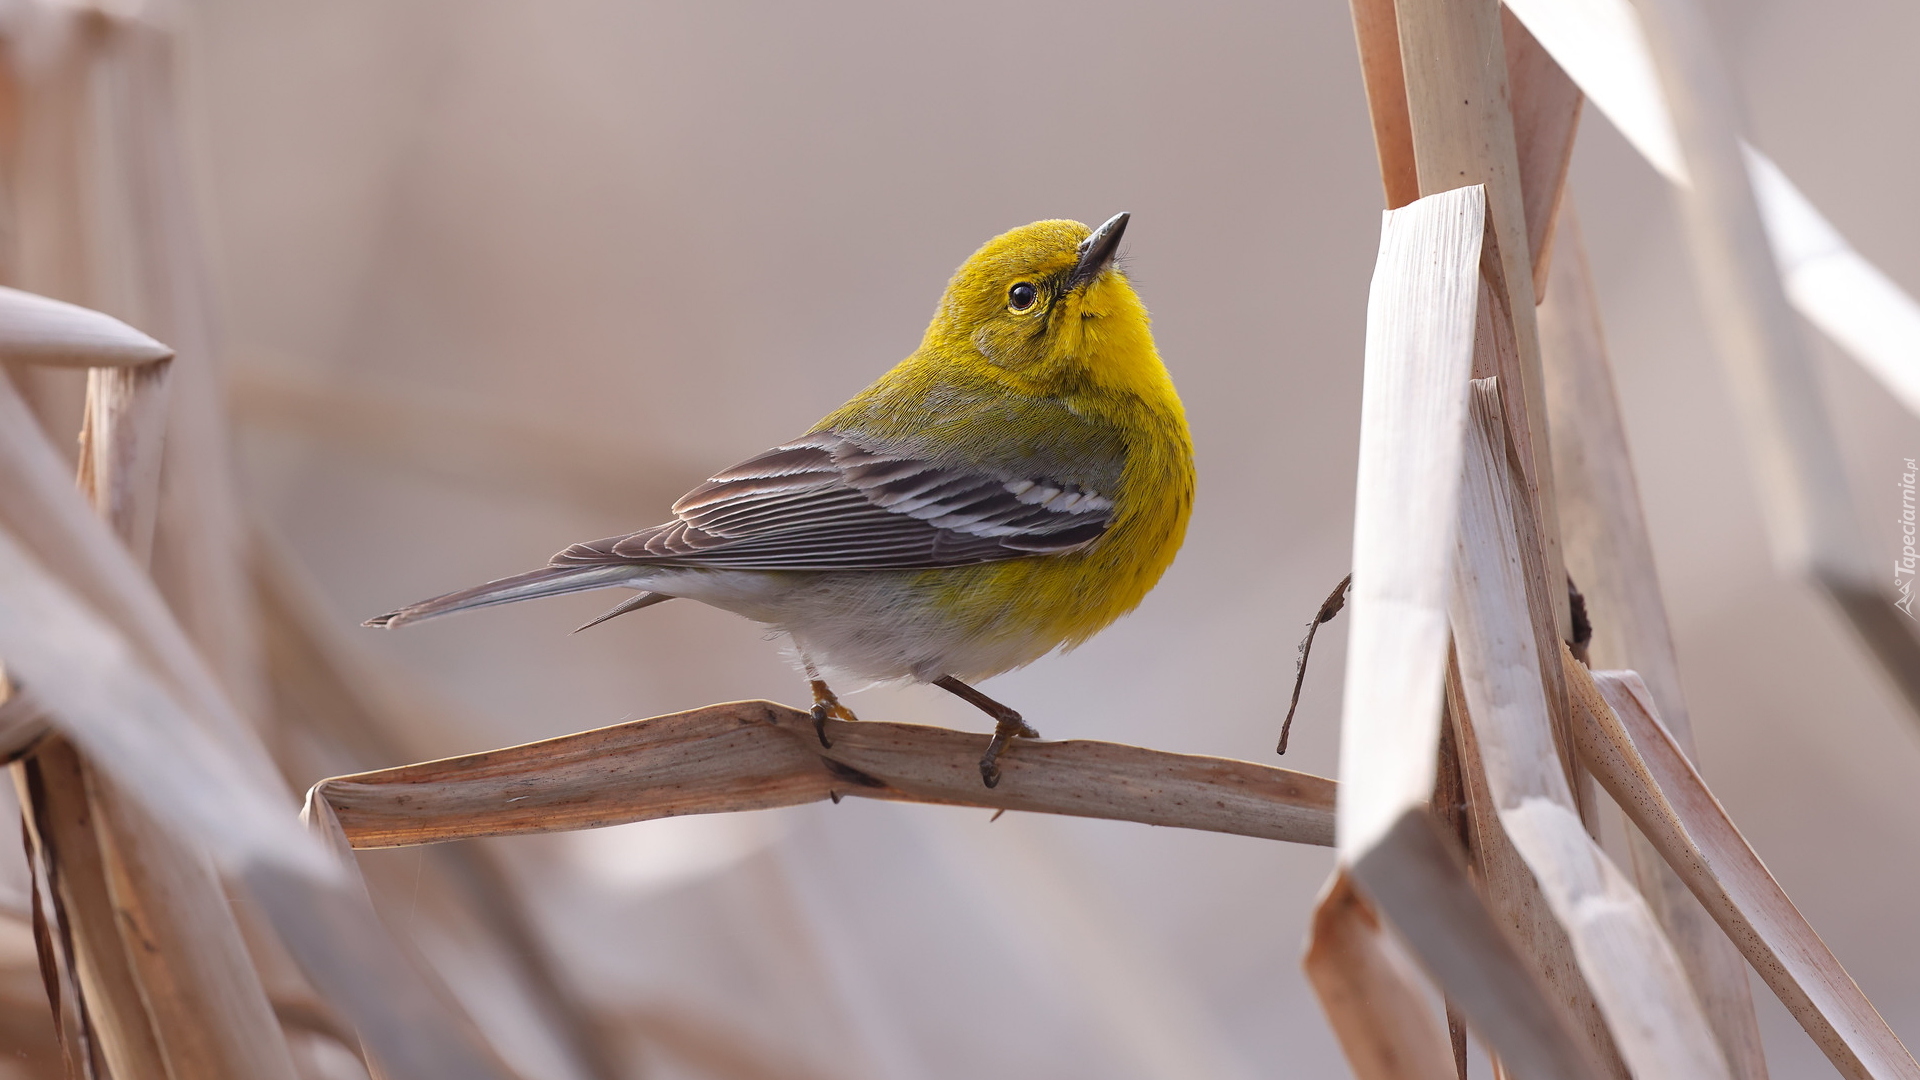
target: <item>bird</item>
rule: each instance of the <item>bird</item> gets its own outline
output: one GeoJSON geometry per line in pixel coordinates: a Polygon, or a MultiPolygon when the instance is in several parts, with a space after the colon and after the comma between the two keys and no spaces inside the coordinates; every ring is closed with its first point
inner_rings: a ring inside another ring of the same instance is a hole
{"type": "Polygon", "coordinates": [[[934,684],[976,706],[996,722],[979,770],[989,789],[1000,780],[999,760],[1015,738],[1040,738],[1021,715],[972,684],[1080,644],[1140,604],[1175,558],[1188,526],[1196,484],[1192,440],[1182,403],[1152,337],[1148,312],[1116,257],[1131,216],[1122,212],[1095,228],[1070,220],[1042,220],[1005,232],[980,247],[953,273],[918,349],[801,436],[717,473],[672,505],[672,520],[637,532],[570,546],[537,569],[399,608],[363,624],[387,628],[486,606],[615,586],[637,593],[580,629],[675,598],[690,599],[744,616],[787,636],[810,684],[816,737],[829,748],[826,719],[856,720],[825,678],[934,684]]]}

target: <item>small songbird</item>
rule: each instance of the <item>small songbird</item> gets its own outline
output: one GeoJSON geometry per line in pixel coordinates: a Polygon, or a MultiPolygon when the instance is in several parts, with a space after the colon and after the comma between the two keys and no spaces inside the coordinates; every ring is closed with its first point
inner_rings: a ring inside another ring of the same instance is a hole
{"type": "Polygon", "coordinates": [[[568,547],[542,568],[401,608],[365,624],[390,627],[471,608],[607,587],[639,591],[592,623],[680,596],[745,616],[788,635],[811,682],[814,724],[824,746],[826,718],[855,719],[822,680],[822,668],[870,683],[903,680],[932,683],[978,706],[997,722],[979,769],[988,788],[999,781],[998,759],[1012,737],[1039,737],[1018,714],[968,684],[1030,663],[1058,647],[1075,647],[1139,604],[1172,561],[1188,524],[1195,483],[1191,441],[1182,406],[1151,337],[1148,313],[1114,258],[1130,216],[1122,212],[1094,230],[1071,220],[1040,221],[1005,233],[980,248],[954,274],[918,350],[806,434],[719,473],[677,501],[672,521],[640,532],[568,547]]]}

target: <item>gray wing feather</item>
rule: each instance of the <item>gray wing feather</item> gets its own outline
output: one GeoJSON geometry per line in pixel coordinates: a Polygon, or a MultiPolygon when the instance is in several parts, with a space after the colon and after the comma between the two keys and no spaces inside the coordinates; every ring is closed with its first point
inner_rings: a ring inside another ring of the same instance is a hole
{"type": "Polygon", "coordinates": [[[718,474],[680,499],[674,506],[675,520],[640,532],[572,546],[551,560],[556,567],[618,563],[717,568],[787,570],[923,568],[964,565],[1074,550],[1096,541],[1110,523],[1113,505],[1105,495],[1057,478],[1015,476],[943,465],[866,445],[830,430],[773,449],[718,474]]]}

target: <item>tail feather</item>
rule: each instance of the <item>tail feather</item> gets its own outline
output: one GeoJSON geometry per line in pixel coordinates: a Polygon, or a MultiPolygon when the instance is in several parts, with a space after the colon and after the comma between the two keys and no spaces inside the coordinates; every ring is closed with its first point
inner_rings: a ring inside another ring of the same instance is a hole
{"type": "Polygon", "coordinates": [[[577,628],[574,633],[596,626],[620,615],[672,599],[672,595],[649,591],[642,591],[592,620],[577,628]]]}
{"type": "Polygon", "coordinates": [[[419,602],[367,620],[363,625],[371,627],[393,627],[456,612],[529,599],[573,593],[622,584],[646,572],[642,566],[618,565],[548,567],[488,582],[478,586],[419,602]]]}

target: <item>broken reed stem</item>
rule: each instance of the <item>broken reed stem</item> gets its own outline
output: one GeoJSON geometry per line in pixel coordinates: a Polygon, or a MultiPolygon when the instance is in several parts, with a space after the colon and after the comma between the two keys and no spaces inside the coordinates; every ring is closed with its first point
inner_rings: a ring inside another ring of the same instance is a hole
{"type": "Polygon", "coordinates": [[[79,753],[60,735],[44,739],[28,759],[15,765],[22,793],[22,813],[31,815],[39,856],[60,899],[61,941],[70,949],[67,966],[76,978],[85,1041],[97,1049],[113,1077],[168,1076],[166,1060],[134,966],[123,943],[109,881],[112,871],[101,843],[87,767],[79,753]]]}
{"type": "Polygon", "coordinates": [[[1601,781],[1843,1076],[1856,1080],[1920,1080],[1920,1067],[1778,885],[1660,722],[1645,685],[1632,672],[1589,673],[1565,657],[1574,697],[1580,752],[1601,781]]]}
{"type": "MultiPolygon", "coordinates": [[[[326,615],[327,605],[284,541],[257,524],[251,539],[253,589],[260,612],[275,724],[284,735],[298,731],[300,739],[282,738],[278,756],[289,776],[304,784],[323,769],[311,757],[366,767],[409,759],[407,735],[421,736],[422,717],[440,712],[408,694],[405,708],[394,706],[375,690],[376,679],[356,644],[343,638],[326,615]],[[303,754],[295,746],[323,745],[319,754],[303,754]]],[[[497,850],[488,844],[438,845],[422,870],[461,897],[513,967],[501,976],[522,986],[594,1080],[617,1080],[624,1075],[622,1047],[546,940],[536,918],[497,850]]]]}
{"type": "Polygon", "coordinates": [[[31,764],[16,763],[13,773],[18,803],[22,807],[21,830],[29,876],[30,916],[43,990],[51,1008],[52,1033],[63,1063],[65,1076],[74,1077],[101,1070],[80,992],[70,920],[64,912],[59,864],[47,857],[51,840],[36,828],[36,816],[30,811],[37,786],[31,782],[31,764]]]}
{"type": "MultiPolygon", "coordinates": [[[[1692,738],[1672,638],[1613,379],[1579,223],[1569,200],[1561,210],[1559,249],[1540,311],[1545,370],[1569,571],[1582,586],[1594,627],[1590,667],[1637,670],[1646,681],[1682,748],[1692,755],[1692,738]]],[[[1635,879],[1681,958],[1736,1078],[1766,1080],[1768,1071],[1744,959],[1637,828],[1627,835],[1635,879]]]]}
{"type": "Polygon", "coordinates": [[[99,774],[93,797],[113,895],[136,968],[173,1075],[220,1080],[292,1080],[297,1076],[282,1030],[234,914],[227,892],[203,851],[166,831],[148,814],[99,774]]]}
{"type": "MultiPolygon", "coordinates": [[[[58,784],[33,804],[70,818],[84,809],[85,835],[71,831],[49,856],[83,870],[62,875],[73,887],[68,909],[79,913],[75,936],[81,954],[82,994],[99,1022],[103,1053],[118,1076],[174,1075],[219,1080],[294,1080],[294,1066],[222,887],[204,852],[157,826],[142,808],[117,796],[110,779],[96,774],[64,736],[54,735],[35,748],[36,774],[58,784]]],[[[170,360],[145,368],[107,368],[90,371],[79,481],[97,510],[141,561],[150,542],[159,493],[170,360]]]]}
{"type": "Polygon", "coordinates": [[[95,507],[141,565],[150,564],[170,399],[168,388],[173,361],[166,360],[139,367],[96,368],[90,369],[81,438],[79,487],[89,495],[95,507]]]}
{"type": "MultiPolygon", "coordinates": [[[[26,760],[15,766],[23,793],[22,812],[34,820],[29,836],[39,839],[38,857],[58,884],[63,940],[72,944],[69,968],[75,975],[88,1043],[96,1043],[109,1069],[118,1076],[162,1076],[169,1072],[156,1028],[116,917],[111,879],[114,875],[95,804],[95,784],[81,755],[64,736],[56,734],[39,741],[26,760]]],[[[144,510],[149,529],[158,483],[158,451],[164,431],[164,397],[154,409],[148,401],[165,386],[165,370],[145,378],[123,370],[97,369],[104,377],[91,375],[81,458],[81,486],[96,498],[96,507],[127,534],[144,510]]]]}
{"type": "Polygon", "coordinates": [[[1501,824],[1498,805],[1489,784],[1480,739],[1473,725],[1457,664],[1449,664],[1444,719],[1456,750],[1462,810],[1458,827],[1467,838],[1466,851],[1484,902],[1517,940],[1541,984],[1583,1038],[1588,1055],[1601,1074],[1614,1080],[1628,1080],[1630,1075],[1588,981],[1577,960],[1567,930],[1557,918],[1537,878],[1501,824]]]}
{"type": "Polygon", "coordinates": [[[1513,122],[1517,164],[1536,303],[1545,293],[1555,242],[1558,211],[1562,204],[1585,96],[1510,9],[1501,6],[1501,28],[1509,85],[1509,104],[1513,122]]]}
{"type": "Polygon", "coordinates": [[[142,368],[171,358],[174,354],[169,347],[125,323],[97,311],[14,288],[0,287],[0,363],[12,365],[84,369],[112,367],[142,368]]]}
{"type": "MultiPolygon", "coordinates": [[[[1674,953],[1644,901],[1588,834],[1574,811],[1573,795],[1558,762],[1539,670],[1544,660],[1535,650],[1522,557],[1526,500],[1505,445],[1498,390],[1476,381],[1461,499],[1461,524],[1451,614],[1462,691],[1472,732],[1478,736],[1490,797],[1503,830],[1525,862],[1567,940],[1624,1062],[1634,1076],[1729,1077],[1726,1061],[1674,953]]],[[[1559,666],[1560,645],[1544,661],[1559,666]]]]}
{"type": "Polygon", "coordinates": [[[1357,1080],[1461,1080],[1465,1073],[1456,1069],[1453,1041],[1432,1007],[1433,989],[1344,871],[1334,872],[1314,909],[1303,966],[1357,1080]]]}
{"type": "Polygon", "coordinates": [[[0,380],[0,592],[0,648],[11,669],[74,741],[149,811],[201,842],[239,876],[313,985],[352,1022],[386,1075],[400,1080],[461,1076],[511,1076],[505,1068],[458,1070],[442,1062],[489,1062],[492,1050],[470,1038],[471,1028],[424,988],[427,980],[389,947],[393,937],[347,879],[358,871],[338,864],[285,814],[285,790],[256,734],[225,695],[147,577],[86,503],[8,381],[0,380]],[[375,963],[370,977],[350,964],[359,949],[375,963]],[[445,1032],[445,1043],[421,1042],[420,1031],[445,1032]]]}
{"type": "Polygon", "coordinates": [[[1386,214],[1369,300],[1352,568],[1354,581],[1342,721],[1339,854],[1358,886],[1498,1055],[1521,1075],[1599,1077],[1587,1040],[1537,975],[1535,966],[1476,889],[1454,839],[1436,818],[1431,804],[1438,767],[1441,710],[1448,660],[1448,593],[1456,552],[1468,385],[1473,366],[1486,213],[1485,191],[1477,186],[1429,196],[1386,214]]]}
{"type": "MultiPolygon", "coordinates": [[[[1523,531],[1521,552],[1538,651],[1545,655],[1571,634],[1535,312],[1534,261],[1550,238],[1551,206],[1558,201],[1578,116],[1579,96],[1550,79],[1555,69],[1516,21],[1504,23],[1500,0],[1396,0],[1401,60],[1407,91],[1413,159],[1423,196],[1477,182],[1486,186],[1487,230],[1481,261],[1482,282],[1474,374],[1497,377],[1509,430],[1508,446],[1518,465],[1524,512],[1532,524],[1523,531]],[[1528,58],[1525,74],[1552,91],[1524,108],[1513,108],[1507,56],[1528,58]],[[1523,117],[1531,143],[1524,148],[1517,142],[1523,117]],[[1528,187],[1533,188],[1533,213],[1528,210],[1528,187]]],[[[1571,742],[1565,686],[1557,670],[1542,671],[1556,749],[1583,820],[1592,823],[1591,788],[1581,777],[1571,742]]]]}
{"type": "MultiPolygon", "coordinates": [[[[31,102],[43,144],[20,156],[18,173],[39,182],[57,220],[42,225],[62,292],[91,296],[166,332],[192,362],[170,371],[180,384],[171,410],[161,394],[167,374],[117,370],[168,359],[168,348],[100,312],[0,289],[0,361],[112,369],[90,375],[85,480],[114,527],[105,530],[73,492],[70,474],[5,378],[0,384],[0,632],[8,659],[93,763],[92,835],[110,873],[92,895],[112,898],[126,935],[139,936],[134,968],[147,964],[145,1001],[166,1059],[163,1068],[127,1066],[120,1077],[293,1078],[291,1059],[200,841],[268,895],[262,907],[292,951],[319,970],[350,940],[375,949],[388,938],[371,909],[333,902],[322,919],[304,919],[343,877],[285,814],[291,805],[257,736],[230,698],[247,695],[254,670],[234,507],[195,236],[174,114],[169,32],[154,22],[94,10],[44,13],[56,45],[31,102]],[[169,410],[178,418],[162,502],[157,447],[169,410]],[[140,797],[116,807],[115,790],[140,797]],[[198,648],[180,632],[182,621],[196,633],[198,648]],[[205,658],[212,657],[225,681],[214,679],[205,658]]],[[[389,965],[384,978],[323,987],[357,1021],[405,1016],[417,973],[389,965]]],[[[484,1076],[461,1065],[482,1053],[409,1054],[408,1031],[387,1025],[373,1045],[389,1077],[484,1076]]]]}
{"type": "MultiPolygon", "coordinates": [[[[1468,798],[1451,707],[1443,713],[1437,762],[1437,772],[1432,800],[1432,814],[1445,835],[1458,841],[1462,855],[1479,879],[1484,880],[1477,865],[1479,854],[1472,838],[1468,814],[1468,798]]],[[[1451,998],[1444,998],[1444,1014],[1458,1080],[1468,1080],[1467,1028],[1464,1016],[1451,998]]]]}
{"type": "MultiPolygon", "coordinates": [[[[1556,641],[1566,636],[1568,622],[1535,316],[1532,259],[1506,62],[1499,0],[1398,0],[1396,7],[1414,158],[1423,196],[1474,184],[1486,185],[1488,234],[1494,242],[1482,259],[1501,341],[1490,342],[1506,360],[1496,373],[1502,377],[1503,406],[1513,433],[1512,444],[1522,465],[1524,489],[1542,526],[1538,541],[1542,564],[1530,586],[1548,594],[1533,601],[1552,616],[1547,625],[1556,641]]],[[[1564,728],[1564,699],[1557,706],[1556,722],[1564,728]]]]}

